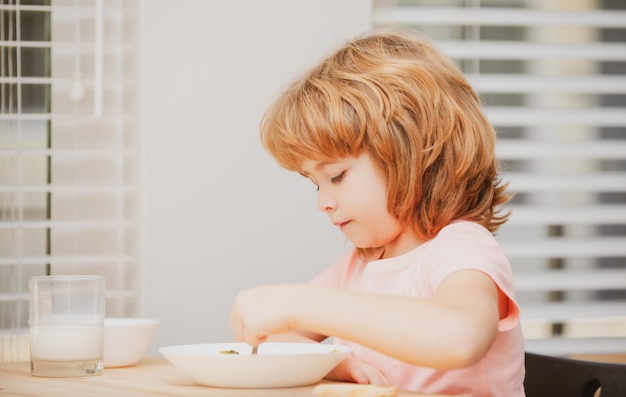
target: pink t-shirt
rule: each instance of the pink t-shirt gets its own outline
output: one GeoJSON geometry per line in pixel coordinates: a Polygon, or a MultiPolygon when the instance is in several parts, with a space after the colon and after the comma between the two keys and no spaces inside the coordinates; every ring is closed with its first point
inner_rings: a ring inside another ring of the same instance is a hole
{"type": "Polygon", "coordinates": [[[442,280],[454,272],[464,269],[476,269],[489,275],[509,299],[509,314],[500,320],[496,340],[484,358],[472,367],[452,370],[441,370],[411,365],[350,341],[335,338],[334,343],[352,347],[354,356],[376,367],[396,386],[401,389],[429,393],[473,397],[524,397],[525,393],[523,387],[524,371],[524,343],[519,321],[519,308],[514,298],[514,288],[510,265],[492,234],[479,224],[459,220],[443,228],[435,238],[398,257],[369,261],[362,260],[353,249],[311,281],[311,284],[369,293],[410,296],[431,299],[442,280]]]}

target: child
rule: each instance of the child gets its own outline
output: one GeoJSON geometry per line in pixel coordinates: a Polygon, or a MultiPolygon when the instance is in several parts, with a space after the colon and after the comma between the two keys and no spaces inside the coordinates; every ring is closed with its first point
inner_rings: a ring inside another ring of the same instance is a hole
{"type": "Polygon", "coordinates": [[[244,290],[236,297],[230,322],[237,339],[255,345],[267,340],[294,340],[295,336],[320,342],[328,336],[335,337],[334,343],[353,347],[353,353],[326,377],[334,380],[395,386],[401,389],[458,396],[523,396],[524,348],[510,266],[492,234],[509,216],[498,211],[510,198],[498,176],[494,152],[495,132],[482,112],[479,99],[457,68],[424,38],[407,32],[373,32],[348,43],[286,89],[265,115],[261,127],[262,143],[281,165],[310,179],[318,188],[317,205],[355,246],[308,285],[270,285],[244,290]]]}

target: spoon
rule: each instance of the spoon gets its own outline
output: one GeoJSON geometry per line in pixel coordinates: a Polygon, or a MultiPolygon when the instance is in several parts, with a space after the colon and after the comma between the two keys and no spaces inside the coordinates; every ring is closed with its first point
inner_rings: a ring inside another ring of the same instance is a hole
{"type": "Polygon", "coordinates": [[[257,355],[258,351],[258,345],[256,345],[252,347],[252,355],[257,355]]]}

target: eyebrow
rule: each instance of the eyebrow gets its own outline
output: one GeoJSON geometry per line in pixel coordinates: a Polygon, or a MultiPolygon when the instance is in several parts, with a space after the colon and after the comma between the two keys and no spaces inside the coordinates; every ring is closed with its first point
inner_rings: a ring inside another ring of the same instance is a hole
{"type": "MultiPolygon", "coordinates": [[[[321,170],[323,167],[334,164],[338,163],[340,161],[334,160],[328,160],[324,161],[320,161],[314,166],[314,170],[317,171],[321,170]]],[[[308,177],[310,176],[307,172],[302,169],[301,168],[300,173],[304,176],[308,177]]]]}
{"type": "Polygon", "coordinates": [[[315,170],[319,170],[325,167],[325,166],[337,163],[339,161],[321,161],[315,166],[315,170]]]}

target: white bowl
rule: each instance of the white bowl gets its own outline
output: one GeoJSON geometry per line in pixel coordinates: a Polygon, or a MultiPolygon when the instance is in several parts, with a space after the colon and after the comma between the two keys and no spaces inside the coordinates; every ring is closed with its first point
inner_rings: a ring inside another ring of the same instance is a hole
{"type": "Polygon", "coordinates": [[[161,347],[158,351],[173,364],[185,372],[199,385],[227,388],[264,388],[295,387],[317,383],[345,358],[351,351],[350,347],[315,343],[268,343],[260,344],[257,355],[251,355],[251,347],[244,343],[216,343],[161,347]]]}
{"type": "Polygon", "coordinates": [[[158,320],[142,318],[105,318],[104,325],[104,364],[105,368],[129,366],[136,364],[142,359],[153,338],[157,328],[160,323],[158,320]]]}

